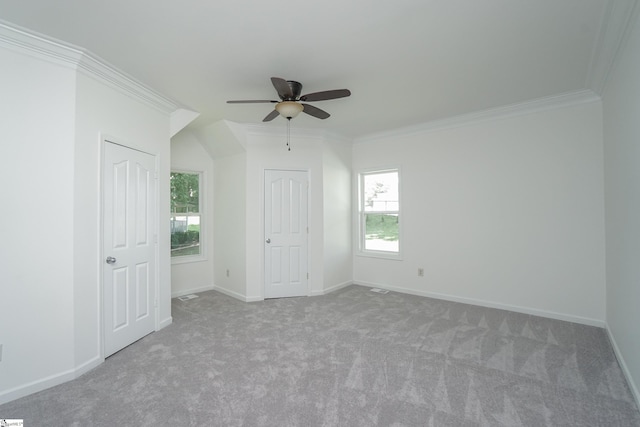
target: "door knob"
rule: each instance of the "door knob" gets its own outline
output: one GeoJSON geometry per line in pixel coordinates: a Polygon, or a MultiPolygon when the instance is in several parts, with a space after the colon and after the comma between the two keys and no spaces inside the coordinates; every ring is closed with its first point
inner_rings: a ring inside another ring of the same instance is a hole
{"type": "Polygon", "coordinates": [[[106,259],[106,263],[109,264],[115,264],[116,262],[116,258],[109,256],[106,259]]]}
{"type": "Polygon", "coordinates": [[[271,243],[271,242],[270,238],[267,238],[266,241],[266,243],[271,243]]]}

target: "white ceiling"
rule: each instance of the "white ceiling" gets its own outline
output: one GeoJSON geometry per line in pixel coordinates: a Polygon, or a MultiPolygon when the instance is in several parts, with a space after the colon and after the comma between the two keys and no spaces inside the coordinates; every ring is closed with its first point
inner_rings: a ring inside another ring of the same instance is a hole
{"type": "MultiPolygon", "coordinates": [[[[348,98],[313,103],[333,115],[324,121],[302,114],[294,120],[295,126],[326,129],[348,137],[356,137],[478,111],[588,88],[610,0],[326,0],[322,1],[244,0],[0,0],[0,19],[86,49],[150,87],[201,114],[191,127],[203,126],[222,119],[258,124],[271,110],[274,104],[225,104],[229,99],[278,99],[269,77],[274,76],[302,82],[304,93],[348,87],[353,94],[348,98]]],[[[283,119],[278,118],[268,126],[283,126],[283,119]]]]}

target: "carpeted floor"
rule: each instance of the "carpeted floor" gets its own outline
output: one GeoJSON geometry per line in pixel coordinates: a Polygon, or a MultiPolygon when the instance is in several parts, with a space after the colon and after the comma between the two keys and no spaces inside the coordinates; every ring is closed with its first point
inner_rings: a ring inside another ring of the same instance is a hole
{"type": "Polygon", "coordinates": [[[272,300],[246,304],[211,290],[190,301],[173,300],[173,324],[137,342],[107,359],[101,366],[73,381],[0,406],[0,418],[22,418],[25,426],[357,426],[473,426],[477,425],[532,426],[640,426],[640,414],[603,329],[516,313],[396,293],[378,294],[359,286],[351,286],[326,296],[272,300]]]}

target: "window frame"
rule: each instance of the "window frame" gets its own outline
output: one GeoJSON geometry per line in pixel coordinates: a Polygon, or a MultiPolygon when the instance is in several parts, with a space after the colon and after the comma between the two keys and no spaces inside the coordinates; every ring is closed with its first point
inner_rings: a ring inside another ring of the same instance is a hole
{"type": "MultiPolygon", "coordinates": [[[[171,263],[174,264],[180,264],[205,261],[206,259],[206,249],[205,240],[206,227],[204,224],[205,213],[202,208],[206,205],[204,201],[206,192],[205,191],[205,171],[174,168],[171,167],[170,174],[178,173],[183,174],[198,175],[198,212],[200,228],[199,235],[199,242],[200,254],[175,256],[170,255],[171,263]]],[[[171,221],[174,216],[186,215],[189,216],[196,216],[195,213],[188,212],[184,214],[171,212],[171,208],[169,214],[171,221]]]]}
{"type": "Polygon", "coordinates": [[[375,168],[363,169],[358,172],[356,177],[357,181],[357,191],[356,226],[357,233],[356,240],[356,255],[365,257],[380,258],[394,260],[402,260],[403,230],[401,218],[402,214],[402,204],[401,171],[400,167],[383,167],[381,168],[375,168]],[[397,173],[398,181],[398,186],[397,190],[398,194],[398,206],[397,210],[370,211],[365,211],[365,202],[364,181],[366,176],[386,173],[393,172],[397,173]],[[365,248],[366,238],[366,215],[374,213],[398,215],[398,252],[391,251],[368,249],[365,248]]]}

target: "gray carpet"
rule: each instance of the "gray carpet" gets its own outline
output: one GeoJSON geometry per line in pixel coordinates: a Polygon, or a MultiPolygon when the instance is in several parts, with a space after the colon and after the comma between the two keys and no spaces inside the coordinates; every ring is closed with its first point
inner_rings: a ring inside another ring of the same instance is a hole
{"type": "Polygon", "coordinates": [[[640,415],[603,329],[510,312],[395,293],[376,294],[361,286],[352,286],[326,296],[272,300],[256,303],[243,303],[214,291],[201,293],[199,298],[184,302],[173,299],[173,325],[148,336],[107,359],[104,364],[76,380],[0,406],[0,418],[23,418],[26,426],[377,426],[474,426],[478,425],[531,426],[640,426],[640,415]]]}

